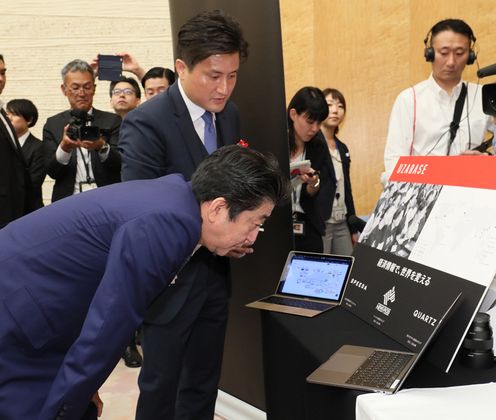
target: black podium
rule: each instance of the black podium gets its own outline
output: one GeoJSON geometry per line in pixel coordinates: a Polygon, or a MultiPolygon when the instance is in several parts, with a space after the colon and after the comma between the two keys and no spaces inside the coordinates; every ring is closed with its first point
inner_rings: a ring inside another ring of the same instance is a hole
{"type": "MultiPolygon", "coordinates": [[[[262,326],[267,420],[303,420],[355,419],[355,399],[361,392],[347,389],[306,383],[306,377],[343,344],[349,344],[402,349],[397,343],[342,307],[339,307],[313,318],[308,318],[271,312],[262,311],[262,326]]],[[[437,346],[434,341],[402,388],[439,387],[491,382],[496,380],[496,366],[490,369],[478,370],[466,368],[456,359],[448,374],[429,362],[429,352],[437,346]]]]}

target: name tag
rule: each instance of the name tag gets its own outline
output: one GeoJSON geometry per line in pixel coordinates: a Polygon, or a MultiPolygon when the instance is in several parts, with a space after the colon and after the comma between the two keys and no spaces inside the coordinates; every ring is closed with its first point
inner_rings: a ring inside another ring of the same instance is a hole
{"type": "Polygon", "coordinates": [[[304,222],[293,222],[293,233],[296,235],[304,235],[305,227],[304,222]]]}
{"type": "Polygon", "coordinates": [[[85,182],[79,182],[79,191],[82,192],[88,191],[93,189],[97,188],[97,186],[96,182],[87,181],[85,182]]]}
{"type": "Polygon", "coordinates": [[[335,210],[337,211],[333,211],[332,217],[338,222],[344,221],[346,218],[346,213],[342,210],[335,210]]]}

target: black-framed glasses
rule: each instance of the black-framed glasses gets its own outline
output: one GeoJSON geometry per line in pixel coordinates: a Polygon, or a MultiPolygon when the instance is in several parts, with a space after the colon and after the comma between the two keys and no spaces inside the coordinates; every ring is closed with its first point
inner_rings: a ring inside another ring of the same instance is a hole
{"type": "Polygon", "coordinates": [[[112,93],[113,96],[118,96],[122,94],[123,94],[126,96],[130,96],[137,93],[132,89],[130,88],[119,89],[117,88],[118,89],[113,89],[111,93],[112,93]]]}

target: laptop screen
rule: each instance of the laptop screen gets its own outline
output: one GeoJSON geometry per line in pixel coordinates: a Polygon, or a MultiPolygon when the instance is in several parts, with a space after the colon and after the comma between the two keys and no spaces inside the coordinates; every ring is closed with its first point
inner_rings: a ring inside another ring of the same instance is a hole
{"type": "Polygon", "coordinates": [[[340,302],[346,286],[346,282],[354,260],[352,256],[342,256],[301,252],[297,251],[292,251],[289,255],[284,268],[278,288],[277,294],[340,302]]]}

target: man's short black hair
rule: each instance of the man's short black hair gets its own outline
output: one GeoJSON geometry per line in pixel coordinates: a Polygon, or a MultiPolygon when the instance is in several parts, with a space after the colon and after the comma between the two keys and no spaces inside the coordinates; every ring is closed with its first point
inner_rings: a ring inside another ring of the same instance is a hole
{"type": "Polygon", "coordinates": [[[5,63],[4,58],[2,54],[0,54],[0,62],[1,60],[4,64],[5,63]]]}
{"type": "Polygon", "coordinates": [[[232,54],[238,52],[241,58],[246,58],[248,55],[248,43],[244,40],[241,27],[238,22],[220,10],[213,10],[200,13],[185,23],[180,29],[178,34],[177,51],[177,57],[185,62],[188,68],[192,69],[197,63],[202,61],[212,55],[219,54],[232,54]]]}
{"type": "Polygon", "coordinates": [[[464,21],[460,19],[446,19],[438,22],[432,27],[431,32],[431,43],[433,38],[439,33],[445,31],[451,31],[463,35],[467,37],[471,46],[476,40],[475,36],[470,26],[464,21]]]}
{"type": "Polygon", "coordinates": [[[111,82],[110,84],[109,91],[110,97],[112,97],[112,92],[117,84],[121,82],[123,82],[127,83],[131,85],[138,99],[142,98],[141,97],[141,91],[138,83],[134,78],[130,77],[124,77],[124,76],[116,80],[111,82]]]}
{"type": "Polygon", "coordinates": [[[38,111],[36,107],[33,102],[27,99],[13,99],[7,103],[6,108],[8,112],[15,115],[20,116],[25,119],[28,123],[28,127],[33,127],[36,123],[38,119],[38,111]]]}
{"type": "Polygon", "coordinates": [[[145,88],[145,83],[148,79],[157,78],[166,78],[168,81],[170,87],[175,81],[175,75],[173,71],[167,68],[161,67],[153,67],[147,71],[141,80],[141,85],[142,83],[143,88],[145,88]]]}
{"type": "Polygon", "coordinates": [[[273,155],[261,153],[249,148],[237,145],[223,146],[211,154],[199,165],[192,177],[192,186],[194,194],[200,203],[210,201],[220,197],[225,199],[229,208],[229,216],[232,220],[243,211],[256,209],[266,200],[276,205],[289,196],[289,180],[280,171],[278,162],[273,155]]]}

